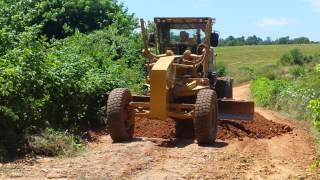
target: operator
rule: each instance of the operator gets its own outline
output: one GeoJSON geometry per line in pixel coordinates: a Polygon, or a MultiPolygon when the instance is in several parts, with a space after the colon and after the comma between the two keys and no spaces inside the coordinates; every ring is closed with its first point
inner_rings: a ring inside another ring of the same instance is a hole
{"type": "Polygon", "coordinates": [[[181,31],[180,34],[180,42],[183,43],[188,43],[189,39],[189,33],[188,33],[185,31],[181,31]]]}

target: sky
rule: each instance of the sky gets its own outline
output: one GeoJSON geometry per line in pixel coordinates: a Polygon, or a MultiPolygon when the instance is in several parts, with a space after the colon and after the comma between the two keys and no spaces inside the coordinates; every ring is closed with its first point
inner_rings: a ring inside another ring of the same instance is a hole
{"type": "Polygon", "coordinates": [[[304,36],[309,38],[314,41],[320,41],[320,0],[121,0],[128,9],[130,13],[134,13],[138,18],[143,18],[147,20],[153,20],[154,17],[209,17],[216,18],[216,22],[214,29],[220,32],[220,36],[224,38],[230,35],[232,35],[236,37],[256,35],[264,39],[269,36],[274,40],[280,37],[289,36],[293,38],[304,36]]]}

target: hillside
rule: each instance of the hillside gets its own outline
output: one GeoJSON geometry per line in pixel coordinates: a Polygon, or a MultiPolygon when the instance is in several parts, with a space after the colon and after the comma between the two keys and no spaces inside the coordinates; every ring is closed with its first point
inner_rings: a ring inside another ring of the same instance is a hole
{"type": "Polygon", "coordinates": [[[226,65],[227,69],[228,75],[232,77],[237,81],[241,80],[240,76],[244,74],[240,69],[246,67],[253,68],[257,68],[255,69],[261,68],[266,65],[275,64],[281,57],[284,54],[295,48],[299,48],[305,55],[314,55],[320,52],[320,44],[307,44],[303,45],[295,44],[289,45],[269,45],[247,46],[238,46],[218,47],[216,51],[218,55],[217,58],[217,62],[222,62],[226,65]]]}

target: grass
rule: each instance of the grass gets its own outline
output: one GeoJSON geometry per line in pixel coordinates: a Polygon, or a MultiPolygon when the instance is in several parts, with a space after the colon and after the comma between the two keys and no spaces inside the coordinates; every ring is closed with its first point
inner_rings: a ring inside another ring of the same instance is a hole
{"type": "Polygon", "coordinates": [[[47,128],[49,129],[44,130],[41,134],[29,136],[29,143],[30,149],[33,153],[38,155],[53,156],[73,156],[77,154],[82,150],[84,149],[84,145],[80,143],[80,138],[75,136],[75,135],[65,132],[57,131],[47,128]]]}
{"type": "Polygon", "coordinates": [[[218,47],[216,51],[218,55],[216,60],[225,64],[227,69],[228,76],[230,76],[234,78],[236,84],[250,80],[250,74],[252,70],[262,68],[268,65],[273,65],[277,63],[281,57],[283,55],[293,49],[296,48],[300,49],[304,55],[311,55],[320,54],[320,44],[309,44],[303,45],[294,44],[290,45],[269,45],[247,46],[220,47],[218,47]]]}

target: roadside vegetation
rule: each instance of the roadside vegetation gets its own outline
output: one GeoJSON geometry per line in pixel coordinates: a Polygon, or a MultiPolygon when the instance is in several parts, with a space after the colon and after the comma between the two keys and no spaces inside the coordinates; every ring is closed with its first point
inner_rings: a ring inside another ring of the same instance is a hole
{"type": "Polygon", "coordinates": [[[76,151],[82,149],[81,142],[82,133],[89,128],[101,127],[104,123],[104,106],[106,102],[105,96],[107,92],[116,87],[128,87],[135,92],[142,92],[143,72],[143,59],[140,54],[141,44],[139,35],[132,32],[137,26],[137,21],[132,14],[129,14],[122,4],[114,0],[80,1],[76,0],[36,1],[15,0],[13,1],[0,1],[0,136],[0,160],[7,160],[14,156],[28,152],[43,155],[69,155],[76,151]]]}
{"type": "MultiPolygon", "coordinates": [[[[293,49],[289,52],[284,54],[275,65],[268,65],[263,68],[256,70],[252,77],[253,81],[251,87],[251,91],[257,105],[270,108],[279,111],[283,112],[296,119],[310,121],[318,132],[317,133],[320,144],[320,90],[320,55],[306,56],[298,49],[293,49]]],[[[320,166],[320,161],[318,161],[316,166],[320,166]]]]}

